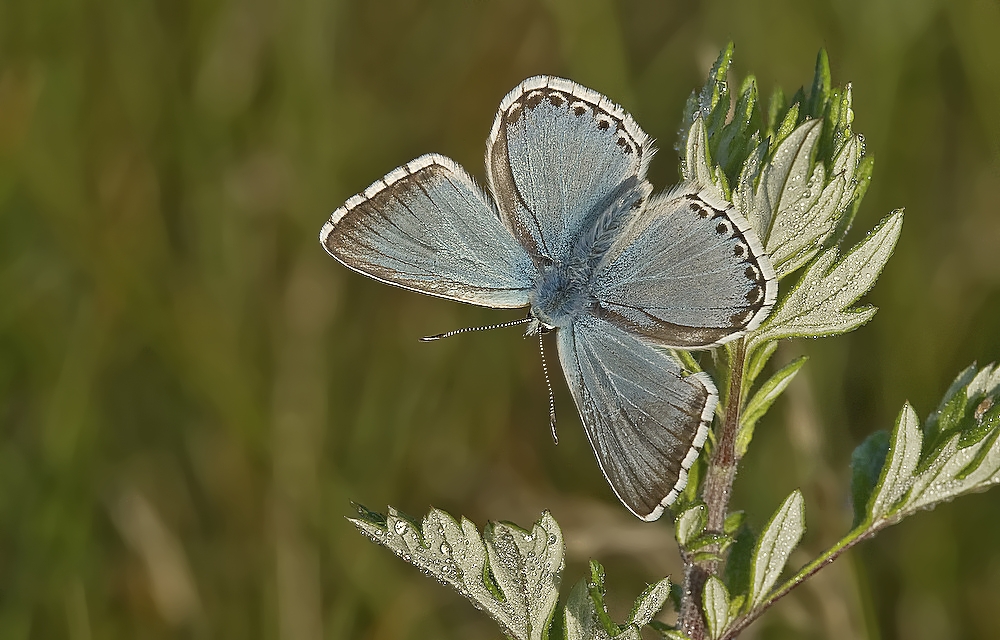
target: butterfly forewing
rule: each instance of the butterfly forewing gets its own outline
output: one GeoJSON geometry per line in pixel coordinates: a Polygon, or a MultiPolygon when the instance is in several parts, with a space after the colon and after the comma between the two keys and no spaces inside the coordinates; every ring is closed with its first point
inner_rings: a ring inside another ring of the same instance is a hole
{"type": "Polygon", "coordinates": [[[321,242],[328,252],[348,267],[382,281],[437,296],[490,307],[505,308],[526,306],[535,278],[535,268],[528,254],[501,221],[492,199],[477,186],[469,175],[453,161],[439,155],[425,155],[395,170],[335,211],[319,233],[321,242]]]}
{"type": "Polygon", "coordinates": [[[651,141],[625,111],[600,94],[564,79],[540,76],[525,80],[505,97],[495,120],[487,146],[487,169],[489,184],[507,225],[536,259],[544,258],[553,261],[565,257],[576,237],[601,211],[608,197],[629,177],[643,179],[652,153],[651,141]]]}
{"type": "Polygon", "coordinates": [[[558,344],[560,361],[601,469],[619,499],[636,515],[645,520],[657,520],[665,507],[673,503],[687,482],[687,474],[705,440],[717,400],[716,388],[706,374],[685,375],[676,360],[667,353],[614,325],[594,317],[585,317],[558,332],[558,344]]]}
{"type": "Polygon", "coordinates": [[[665,345],[681,348],[703,348],[722,344],[758,326],[774,304],[777,286],[772,266],[748,222],[730,205],[708,191],[685,185],[667,194],[651,198],[644,209],[635,216],[607,253],[594,276],[592,291],[598,302],[595,313],[613,323],[665,345]]]}

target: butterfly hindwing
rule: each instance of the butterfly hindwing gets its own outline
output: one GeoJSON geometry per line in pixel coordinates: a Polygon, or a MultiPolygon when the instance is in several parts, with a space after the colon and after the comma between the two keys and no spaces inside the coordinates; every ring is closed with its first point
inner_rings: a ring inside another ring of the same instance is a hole
{"type": "Polygon", "coordinates": [[[665,345],[687,349],[717,346],[757,327],[773,306],[777,291],[777,281],[770,262],[748,222],[730,205],[705,189],[684,185],[668,193],[653,197],[629,223],[603,258],[594,276],[592,291],[598,303],[595,313],[613,323],[665,345]]]}
{"type": "Polygon", "coordinates": [[[706,438],[717,400],[717,390],[705,373],[686,374],[671,355],[615,325],[594,317],[586,316],[557,332],[560,361],[586,431],[602,471],[618,497],[634,514],[645,520],[654,520],[675,500],[687,482],[687,474],[706,438]]]}
{"type": "Polygon", "coordinates": [[[624,110],[600,94],[568,80],[546,76],[526,79],[508,94],[502,102],[488,141],[486,164],[489,184],[506,223],[536,260],[556,260],[566,255],[576,236],[599,214],[618,187],[629,178],[644,180],[647,166],[653,151],[650,139],[624,110]]]}
{"type": "Polygon", "coordinates": [[[534,287],[535,268],[526,251],[503,224],[493,201],[460,166],[445,157],[433,154],[423,156],[391,172],[336,210],[321,230],[320,241],[331,255],[350,268],[381,281],[440,297],[496,308],[522,307],[528,304],[530,290],[534,287]]]}

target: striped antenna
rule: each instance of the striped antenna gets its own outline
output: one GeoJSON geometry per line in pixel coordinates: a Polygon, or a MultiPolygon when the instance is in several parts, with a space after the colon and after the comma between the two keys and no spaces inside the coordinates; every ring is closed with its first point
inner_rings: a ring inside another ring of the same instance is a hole
{"type": "Polygon", "coordinates": [[[528,317],[520,319],[492,325],[473,327],[468,327],[450,331],[440,334],[420,338],[421,341],[428,342],[450,337],[467,332],[482,331],[504,328],[527,323],[531,321],[532,317],[528,317]]]}

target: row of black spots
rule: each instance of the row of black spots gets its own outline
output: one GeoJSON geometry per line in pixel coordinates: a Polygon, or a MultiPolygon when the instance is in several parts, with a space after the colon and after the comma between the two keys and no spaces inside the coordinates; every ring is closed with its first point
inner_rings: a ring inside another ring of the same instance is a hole
{"type": "Polygon", "coordinates": [[[755,310],[760,308],[763,305],[766,282],[762,272],[756,262],[748,262],[744,272],[744,274],[753,284],[745,296],[747,302],[751,304],[755,310]]]}
{"type": "Polygon", "coordinates": [[[555,107],[566,107],[574,116],[581,117],[590,113],[597,122],[597,128],[602,131],[609,131],[613,126],[617,136],[616,144],[620,147],[626,155],[641,154],[641,150],[626,131],[623,122],[597,106],[582,99],[571,101],[571,96],[557,90],[549,90],[537,89],[526,94],[521,102],[514,102],[508,109],[507,120],[514,123],[520,116],[523,108],[534,109],[546,99],[555,107]]]}

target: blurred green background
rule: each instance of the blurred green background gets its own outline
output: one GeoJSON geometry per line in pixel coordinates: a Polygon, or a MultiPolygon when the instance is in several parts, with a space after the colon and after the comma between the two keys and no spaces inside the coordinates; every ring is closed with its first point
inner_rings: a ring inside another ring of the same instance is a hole
{"type": "MultiPolygon", "coordinates": [[[[547,398],[536,347],[512,329],[421,345],[418,336],[517,317],[395,290],[347,271],[323,253],[315,236],[331,211],[384,173],[426,151],[449,154],[482,180],[484,142],[501,97],[520,80],[537,72],[566,75],[621,102],[660,143],[650,176],[659,189],[678,179],[673,140],[684,102],[728,39],[736,40],[735,74],[756,73],[765,96],[777,84],[790,91],[810,81],[817,49],[828,48],[836,83],[854,82],[856,124],[877,160],[874,180],[850,237],[856,240],[894,207],[908,209],[899,249],[868,300],[882,309],[872,322],[848,337],[786,345],[776,362],[807,352],[813,359],[763,424],[737,481],[735,502],[758,528],[795,486],[806,492],[809,534],[792,561],[800,564],[849,528],[847,459],[871,431],[889,427],[906,398],[926,416],[961,367],[1000,358],[1000,5],[992,0],[715,1],[338,0],[1,0],[0,5],[0,638],[468,639],[500,637],[493,624],[459,598],[360,536],[346,520],[352,499],[381,510],[389,503],[418,516],[432,504],[483,523],[492,517],[530,525],[546,507],[562,522],[568,544],[567,583],[579,579],[589,556],[606,562],[613,614],[620,615],[647,582],[679,569],[668,519],[647,525],[626,514],[600,476],[563,383],[556,383],[561,443],[553,447],[545,419],[547,398]]],[[[856,550],[781,603],[745,635],[750,638],[1000,638],[1000,489],[917,515],[856,550]]]]}

